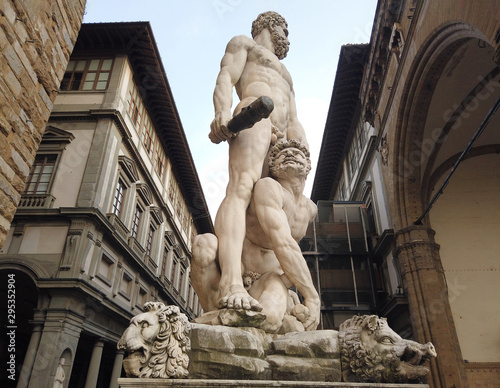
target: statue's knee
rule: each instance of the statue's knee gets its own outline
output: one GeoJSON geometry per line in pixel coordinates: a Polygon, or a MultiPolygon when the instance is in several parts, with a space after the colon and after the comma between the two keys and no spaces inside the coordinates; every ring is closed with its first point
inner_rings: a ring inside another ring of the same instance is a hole
{"type": "Polygon", "coordinates": [[[216,259],[218,246],[218,240],[215,235],[210,233],[202,234],[196,236],[193,241],[192,254],[193,262],[203,267],[207,266],[216,259]]]}
{"type": "Polygon", "coordinates": [[[246,201],[244,202],[249,202],[251,198],[253,188],[255,184],[258,179],[257,175],[253,176],[255,174],[245,173],[240,173],[238,177],[234,179],[230,183],[228,187],[228,195],[246,201]]]}

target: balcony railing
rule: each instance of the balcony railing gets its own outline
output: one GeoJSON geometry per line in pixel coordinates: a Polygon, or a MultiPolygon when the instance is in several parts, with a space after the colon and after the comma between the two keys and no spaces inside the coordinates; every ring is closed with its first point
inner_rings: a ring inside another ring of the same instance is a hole
{"type": "Polygon", "coordinates": [[[55,198],[52,194],[22,194],[20,202],[18,208],[36,208],[41,209],[39,208],[47,209],[52,208],[55,198]]]}

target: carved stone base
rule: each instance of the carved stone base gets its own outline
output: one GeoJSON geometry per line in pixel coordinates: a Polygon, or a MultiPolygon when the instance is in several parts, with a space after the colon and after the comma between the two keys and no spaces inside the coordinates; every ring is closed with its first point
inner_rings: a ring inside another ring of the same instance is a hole
{"type": "Polygon", "coordinates": [[[262,313],[250,310],[238,309],[221,309],[213,311],[206,312],[192,322],[209,325],[220,325],[232,327],[259,327],[266,318],[266,316],[262,313]]]}
{"type": "Polygon", "coordinates": [[[269,387],[292,388],[325,388],[329,387],[334,388],[428,388],[428,384],[389,384],[367,383],[353,383],[331,382],[301,382],[297,381],[243,380],[196,380],[190,379],[186,380],[170,379],[165,380],[160,379],[119,378],[118,383],[121,388],[163,388],[168,387],[177,388],[181,387],[190,388],[211,387],[215,388],[224,387],[247,388],[265,388],[269,387]]]}
{"type": "Polygon", "coordinates": [[[285,335],[267,334],[262,330],[254,328],[237,328],[222,326],[214,326],[191,323],[191,348],[189,370],[189,379],[227,379],[315,381],[341,381],[340,359],[337,340],[338,332],[331,330],[296,333],[289,333],[285,335]]]}

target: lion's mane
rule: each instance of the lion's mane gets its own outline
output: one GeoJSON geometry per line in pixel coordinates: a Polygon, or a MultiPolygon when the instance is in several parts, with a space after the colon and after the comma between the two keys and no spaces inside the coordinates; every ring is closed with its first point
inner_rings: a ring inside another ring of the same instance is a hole
{"type": "Polygon", "coordinates": [[[187,377],[189,361],[188,353],[190,350],[189,327],[187,317],[181,313],[178,307],[170,305],[166,306],[160,302],[149,302],[144,305],[145,312],[155,312],[159,318],[160,328],[157,339],[153,343],[151,351],[151,357],[147,362],[147,366],[141,368],[141,378],[170,378],[168,377],[182,378],[187,377]]]}

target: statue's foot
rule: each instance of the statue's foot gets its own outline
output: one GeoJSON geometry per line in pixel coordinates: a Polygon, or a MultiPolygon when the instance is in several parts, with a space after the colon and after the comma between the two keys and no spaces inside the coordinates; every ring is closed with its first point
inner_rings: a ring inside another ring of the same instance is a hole
{"type": "Polygon", "coordinates": [[[257,311],[262,311],[262,307],[258,301],[250,296],[244,287],[240,285],[233,285],[228,288],[227,292],[220,293],[224,296],[218,300],[219,308],[240,309],[250,310],[257,311]]]}

